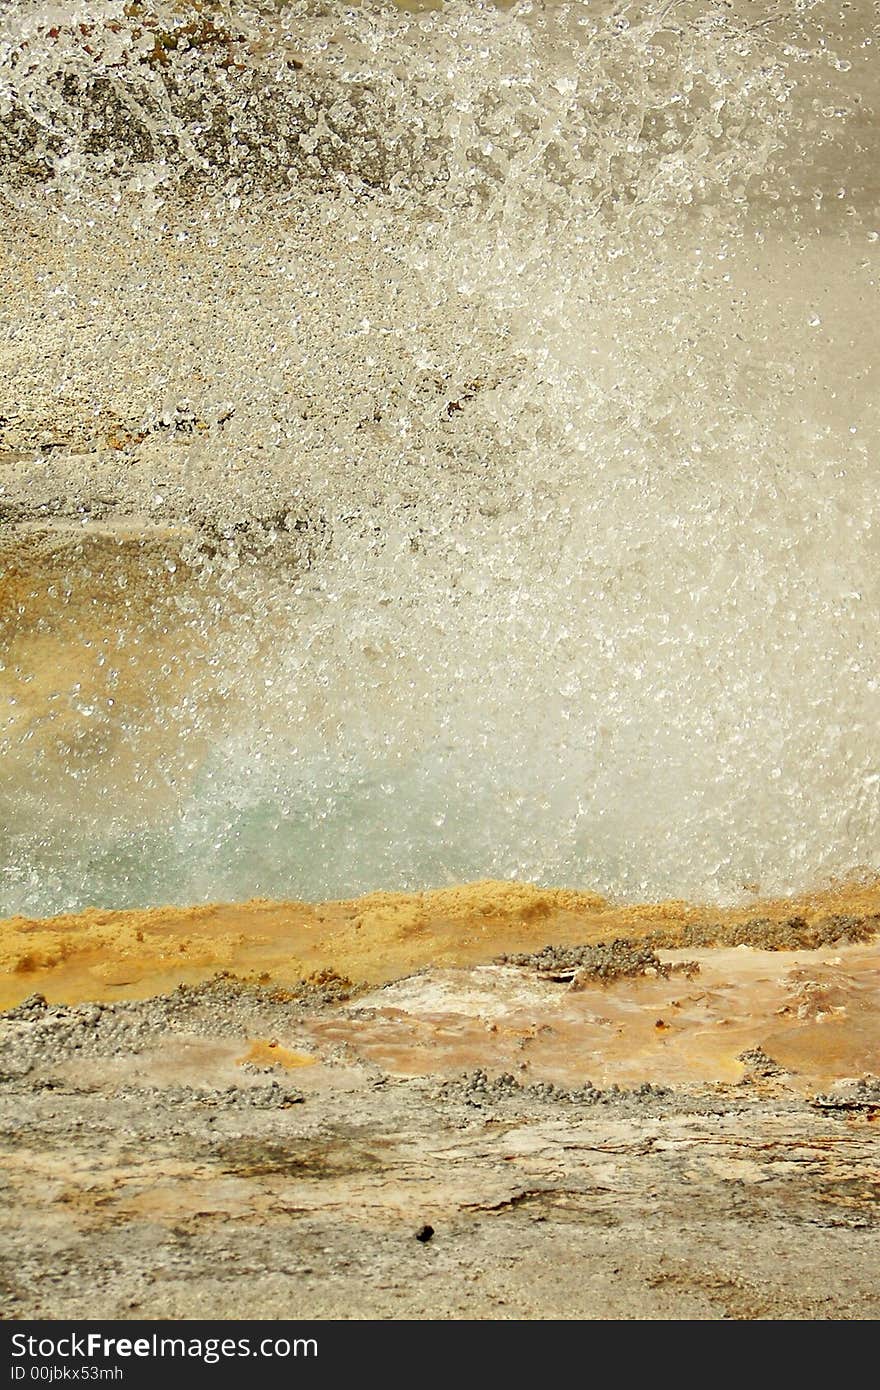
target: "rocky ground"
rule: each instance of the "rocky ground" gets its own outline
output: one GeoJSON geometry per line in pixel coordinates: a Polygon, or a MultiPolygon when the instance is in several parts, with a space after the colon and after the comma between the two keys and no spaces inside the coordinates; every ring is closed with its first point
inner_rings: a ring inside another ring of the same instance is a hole
{"type": "Polygon", "coordinates": [[[53,1006],[34,993],[0,1017],[3,1204],[0,1297],[5,1317],[634,1318],[869,1318],[878,1316],[880,1084],[876,1034],[877,947],[841,942],[809,952],[700,949],[691,958],[630,943],[520,954],[519,962],[422,972],[372,991],[330,975],[297,985],[248,983],[228,975],[144,1000],[53,1006]]]}

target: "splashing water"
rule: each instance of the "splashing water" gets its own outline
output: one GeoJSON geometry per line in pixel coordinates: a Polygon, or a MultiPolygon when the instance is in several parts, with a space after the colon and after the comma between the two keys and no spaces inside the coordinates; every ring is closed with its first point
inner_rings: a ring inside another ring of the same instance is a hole
{"type": "Polygon", "coordinates": [[[878,237],[876,20],[872,6],[817,3],[455,4],[414,12],[366,3],[32,2],[0,14],[0,183],[4,270],[0,421],[0,566],[3,572],[3,912],[275,895],[321,897],[490,876],[589,886],[625,898],[797,891],[858,867],[880,869],[880,633],[876,510],[878,237]]]}

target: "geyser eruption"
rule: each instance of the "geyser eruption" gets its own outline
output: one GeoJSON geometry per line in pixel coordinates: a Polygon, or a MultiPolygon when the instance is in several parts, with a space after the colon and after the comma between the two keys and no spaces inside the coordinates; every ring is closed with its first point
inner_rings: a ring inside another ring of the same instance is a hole
{"type": "Polygon", "coordinates": [[[3,913],[272,895],[317,898],[494,876],[582,886],[629,898],[797,891],[857,868],[880,869],[880,658],[877,504],[877,77],[871,5],[811,4],[449,4],[426,13],[369,5],[94,0],[64,7],[35,0],[0,17],[0,182],[4,269],[0,480],[3,698],[3,913]]]}

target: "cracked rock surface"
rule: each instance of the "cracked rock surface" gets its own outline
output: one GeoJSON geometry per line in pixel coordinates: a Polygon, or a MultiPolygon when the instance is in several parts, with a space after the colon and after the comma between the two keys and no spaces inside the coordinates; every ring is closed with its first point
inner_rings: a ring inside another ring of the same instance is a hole
{"type": "MultiPolygon", "coordinates": [[[[705,984],[713,965],[703,951],[696,980],[621,978],[572,993],[563,981],[538,980],[529,999],[532,1027],[522,1026],[523,971],[495,966],[417,975],[370,994],[329,981],[288,990],[224,978],[143,1001],[53,1007],[34,994],[0,1017],[1,1308],[5,1317],[694,1318],[870,1319],[880,1313],[876,1276],[880,1245],[877,1127],[880,1099],[876,1074],[814,1084],[807,1064],[783,1066],[760,1045],[741,1052],[736,1079],[615,1082],[612,1060],[588,1049],[590,1021],[599,1005],[617,1014],[639,1008],[639,991],[705,984]],[[549,1048],[564,999],[583,1012],[580,1049],[568,1034],[564,1074],[549,1048]],[[500,1067],[503,1048],[523,1041],[515,1071],[500,1067]]],[[[779,952],[751,962],[752,976],[774,963],[789,976],[798,970],[779,952]]]]}

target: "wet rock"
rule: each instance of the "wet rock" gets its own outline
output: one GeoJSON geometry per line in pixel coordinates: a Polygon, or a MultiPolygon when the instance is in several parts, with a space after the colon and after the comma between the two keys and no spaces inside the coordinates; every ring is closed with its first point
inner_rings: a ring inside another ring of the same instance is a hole
{"type": "Polygon", "coordinates": [[[769,1078],[779,1077],[787,1074],[785,1069],[775,1062],[759,1045],[740,1053],[737,1060],[744,1064],[750,1077],[769,1078]]]}
{"type": "Polygon", "coordinates": [[[580,1087],[571,1088],[558,1086],[549,1081],[529,1082],[520,1081],[510,1073],[502,1073],[492,1079],[484,1069],[478,1068],[474,1072],[442,1083],[433,1094],[442,1102],[457,1102],[475,1108],[491,1107],[510,1101],[558,1105],[593,1106],[633,1100],[639,1103],[664,1099],[672,1094],[671,1088],[645,1083],[630,1091],[619,1088],[616,1084],[603,1091],[588,1080],[580,1087]]]}
{"type": "Polygon", "coordinates": [[[813,1096],[810,1103],[817,1109],[831,1113],[861,1112],[870,1116],[880,1111],[880,1077],[869,1074],[854,1081],[842,1083],[831,1091],[813,1096]]]}
{"type": "Polygon", "coordinates": [[[45,998],[42,994],[36,993],[27,998],[18,1005],[6,1011],[3,1017],[10,1021],[18,1021],[34,1023],[43,1019],[49,1007],[45,998]]]}
{"type": "Polygon", "coordinates": [[[688,924],[672,930],[653,931],[647,939],[652,947],[669,949],[748,946],[761,950],[817,949],[840,942],[857,943],[870,940],[880,929],[880,915],[874,913],[863,915],[833,913],[811,921],[799,913],[777,922],[765,917],[757,917],[734,923],[727,922],[688,924]]]}
{"type": "Polygon", "coordinates": [[[651,974],[664,979],[670,975],[673,967],[662,963],[654,951],[642,943],[621,938],[608,943],[572,947],[548,945],[538,952],[503,955],[497,958],[497,963],[517,966],[536,970],[543,978],[569,983],[574,990],[594,982],[610,982],[616,979],[651,974]]]}

